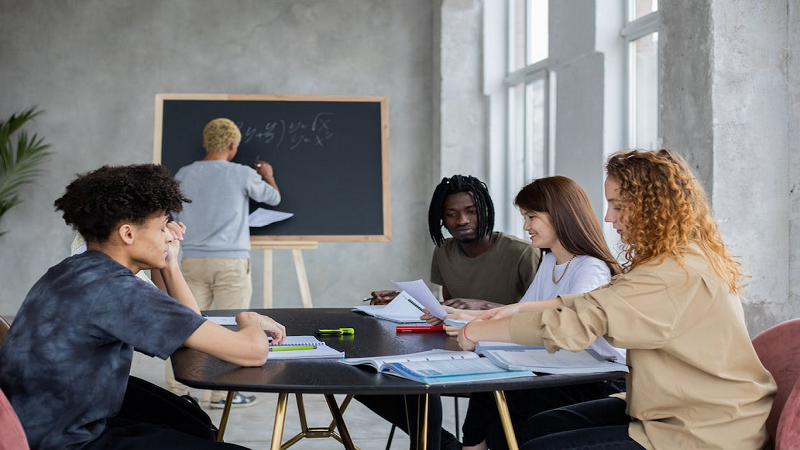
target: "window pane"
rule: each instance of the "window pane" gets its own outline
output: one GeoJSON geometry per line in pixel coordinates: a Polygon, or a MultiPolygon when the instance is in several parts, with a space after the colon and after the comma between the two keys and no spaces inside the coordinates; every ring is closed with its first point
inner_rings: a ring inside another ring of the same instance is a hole
{"type": "Polygon", "coordinates": [[[512,72],[524,67],[526,63],[525,57],[526,53],[526,0],[511,0],[510,5],[510,17],[509,21],[510,31],[510,46],[509,71],[512,72]]]}
{"type": "Polygon", "coordinates": [[[658,0],[629,0],[628,6],[629,8],[629,21],[632,21],[638,19],[656,11],[658,11],[658,0]]]}
{"type": "Polygon", "coordinates": [[[546,137],[545,92],[545,78],[540,78],[527,85],[526,90],[526,106],[528,121],[527,119],[525,162],[525,178],[524,182],[528,182],[533,179],[542,177],[547,175],[545,137],[546,137]]]}
{"type": "Polygon", "coordinates": [[[635,55],[635,95],[634,99],[635,117],[635,137],[634,146],[643,149],[655,149],[661,145],[658,139],[658,69],[657,65],[658,49],[658,33],[654,33],[634,41],[635,55]]]}
{"type": "Polygon", "coordinates": [[[519,84],[509,89],[509,120],[508,153],[508,176],[507,185],[510,191],[514,193],[525,183],[525,134],[526,130],[525,109],[525,84],[519,84]]]}
{"type": "Polygon", "coordinates": [[[527,65],[533,64],[548,57],[549,33],[548,22],[549,18],[548,11],[548,0],[528,0],[528,24],[527,22],[528,36],[527,65]]]}

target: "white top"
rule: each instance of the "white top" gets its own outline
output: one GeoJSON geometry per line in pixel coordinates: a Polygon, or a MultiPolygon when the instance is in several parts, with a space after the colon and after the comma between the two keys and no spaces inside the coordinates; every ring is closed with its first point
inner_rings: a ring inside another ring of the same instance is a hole
{"type": "MultiPolygon", "coordinates": [[[[555,298],[560,295],[585,293],[609,283],[611,276],[609,268],[602,260],[586,255],[578,255],[570,262],[556,265],[556,258],[552,252],[545,254],[533,281],[523,296],[520,302],[545,300],[555,298]],[[555,265],[555,279],[559,281],[556,285],[553,281],[553,271],[555,265]]],[[[616,358],[617,362],[625,364],[626,360],[625,350],[611,346],[604,338],[599,337],[589,347],[601,355],[616,358]]]]}

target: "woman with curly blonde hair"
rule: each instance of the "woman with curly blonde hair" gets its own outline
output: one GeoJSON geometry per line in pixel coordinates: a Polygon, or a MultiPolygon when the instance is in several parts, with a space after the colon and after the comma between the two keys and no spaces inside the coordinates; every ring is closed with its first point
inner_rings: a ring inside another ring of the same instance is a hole
{"type": "Polygon", "coordinates": [[[549,350],[581,350],[601,336],[616,347],[627,349],[627,393],[623,396],[585,402],[537,414],[526,423],[523,449],[648,449],[665,448],[762,449],[768,440],[765,424],[776,389],[774,380],[760,362],[749,340],[739,293],[743,276],[740,266],[726,250],[702,188],[684,160],[673,152],[663,150],[656,152],[631,151],[612,154],[607,163],[605,189],[608,211],[605,218],[621,236],[626,260],[623,271],[608,284],[585,294],[563,295],[550,300],[510,305],[485,312],[462,328],[458,343],[465,349],[472,349],[479,340],[507,341],[544,346],[549,350]]]}

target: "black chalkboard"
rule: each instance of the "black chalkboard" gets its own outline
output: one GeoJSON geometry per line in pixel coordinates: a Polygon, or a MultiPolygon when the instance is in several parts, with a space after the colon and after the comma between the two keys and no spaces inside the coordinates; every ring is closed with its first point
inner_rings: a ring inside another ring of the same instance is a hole
{"type": "Polygon", "coordinates": [[[229,118],[239,126],[242,137],[234,162],[251,166],[257,157],[273,165],[282,200],[276,207],[251,202],[251,211],[258,207],[293,213],[294,217],[267,226],[250,229],[252,241],[289,240],[320,241],[388,241],[390,237],[390,215],[388,171],[388,111],[386,97],[341,97],[187,94],[157,94],[156,99],[156,112],[154,160],[166,166],[174,174],[180,168],[202,158],[206,152],[202,146],[202,128],[211,120],[221,117],[229,118]]]}

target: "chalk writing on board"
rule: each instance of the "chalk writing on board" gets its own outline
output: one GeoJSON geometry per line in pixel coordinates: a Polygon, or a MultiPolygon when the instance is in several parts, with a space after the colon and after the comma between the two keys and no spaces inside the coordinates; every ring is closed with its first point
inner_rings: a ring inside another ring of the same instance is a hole
{"type": "Polygon", "coordinates": [[[310,120],[287,120],[283,118],[266,122],[262,125],[251,126],[242,122],[237,123],[243,135],[242,140],[244,144],[253,141],[261,142],[268,146],[276,148],[286,148],[293,150],[301,146],[307,146],[324,148],[329,140],[334,137],[333,120],[333,113],[319,112],[310,120]]]}

